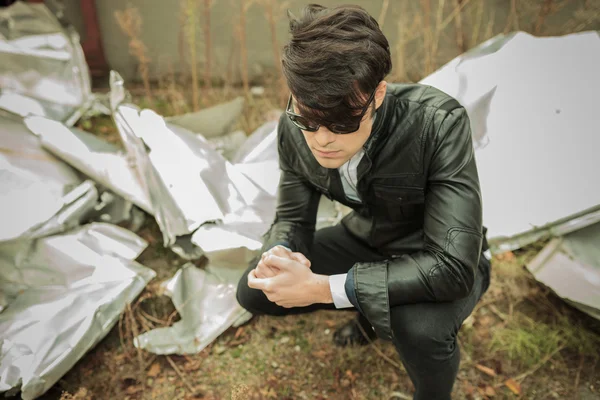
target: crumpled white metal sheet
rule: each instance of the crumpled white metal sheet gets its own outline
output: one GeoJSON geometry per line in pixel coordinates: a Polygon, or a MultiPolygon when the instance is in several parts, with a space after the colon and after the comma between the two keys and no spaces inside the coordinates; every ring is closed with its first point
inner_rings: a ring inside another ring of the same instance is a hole
{"type": "Polygon", "coordinates": [[[88,68],[79,40],[79,36],[73,27],[58,19],[44,4],[34,4],[18,1],[0,10],[0,107],[20,116],[40,115],[64,122],[71,127],[84,112],[90,107],[93,101],[88,68]]]}
{"type": "Polygon", "coordinates": [[[170,296],[182,319],[169,327],[156,328],[137,337],[134,343],[138,347],[157,354],[191,354],[199,352],[237,321],[249,317],[248,313],[238,305],[236,298],[236,284],[241,274],[242,269],[232,269],[230,277],[223,277],[224,267],[214,268],[210,267],[205,270],[200,269],[189,263],[181,268],[171,279],[163,285],[166,295],[170,296]]]}
{"type": "MultiPolygon", "coordinates": [[[[231,326],[249,318],[250,314],[240,307],[235,296],[238,281],[252,259],[257,256],[262,244],[262,236],[268,229],[274,217],[277,186],[280,174],[276,142],[277,122],[268,122],[254,132],[238,150],[233,158],[234,164],[227,164],[222,176],[215,173],[214,180],[224,186],[232,185],[242,193],[247,202],[235,211],[225,214],[221,220],[201,225],[192,235],[192,242],[202,249],[209,262],[204,271],[189,264],[185,266],[166,284],[166,294],[170,296],[182,319],[170,327],[160,328],[144,333],[136,338],[135,345],[150,352],[161,354],[182,353],[198,353],[231,326]]],[[[317,219],[317,228],[332,225],[341,219],[342,211],[339,205],[322,198],[317,219]]]]}
{"type": "Polygon", "coordinates": [[[558,236],[600,221],[600,187],[597,174],[600,169],[600,159],[597,155],[600,144],[600,114],[597,109],[600,86],[600,38],[597,32],[586,32],[557,37],[538,38],[522,32],[507,36],[500,36],[453,60],[420,82],[436,87],[457,98],[466,108],[471,119],[483,199],[483,220],[489,231],[490,244],[493,251],[502,251],[521,247],[549,234],[558,236]]]}
{"type": "Polygon", "coordinates": [[[595,318],[600,320],[600,222],[569,234],[562,237],[553,239],[527,266],[536,279],[552,289],[558,295],[575,307],[595,318]]]}
{"type": "Polygon", "coordinates": [[[78,225],[81,218],[95,207],[98,199],[98,191],[92,182],[87,181],[83,182],[73,169],[42,149],[37,138],[29,132],[21,120],[0,116],[0,222],[0,242],[5,241],[39,237],[64,230],[78,225]]]}
{"type": "Polygon", "coordinates": [[[165,122],[164,118],[150,110],[141,110],[134,105],[126,102],[126,94],[121,77],[113,71],[111,75],[111,105],[114,119],[124,144],[129,162],[140,185],[150,200],[152,211],[161,229],[166,247],[175,243],[177,237],[191,234],[204,223],[222,220],[224,216],[240,209],[252,202],[260,189],[232,167],[205,139],[178,126],[165,122]]]}
{"type": "Polygon", "coordinates": [[[148,213],[152,213],[152,207],[150,201],[135,175],[134,169],[130,167],[127,158],[119,148],[89,133],[73,127],[70,128],[60,122],[43,117],[32,116],[25,118],[25,126],[38,137],[43,147],[60,159],[100,184],[133,203],[148,213]]]}
{"type": "Polygon", "coordinates": [[[100,223],[79,227],[82,222],[90,220],[121,222],[129,216],[131,204],[120,197],[98,188],[92,181],[83,179],[75,170],[43,149],[39,138],[29,131],[20,117],[1,115],[0,120],[0,255],[0,392],[12,393],[21,390],[23,399],[32,399],[44,393],[108,332],[128,302],[134,298],[154,275],[153,271],[132,262],[147,244],[132,233],[116,226],[100,223]]]}
{"type": "Polygon", "coordinates": [[[14,300],[0,315],[0,392],[12,393],[20,389],[22,398],[26,400],[33,399],[43,394],[67,372],[82,356],[105,336],[118,320],[126,305],[132,301],[155,275],[153,271],[133,261],[147,245],[143,240],[133,233],[117,226],[103,223],[93,223],[68,232],[31,241],[23,241],[0,245],[0,256],[3,264],[0,270],[0,291],[14,296],[14,300]],[[19,274],[7,274],[6,264],[18,265],[19,274]]]}

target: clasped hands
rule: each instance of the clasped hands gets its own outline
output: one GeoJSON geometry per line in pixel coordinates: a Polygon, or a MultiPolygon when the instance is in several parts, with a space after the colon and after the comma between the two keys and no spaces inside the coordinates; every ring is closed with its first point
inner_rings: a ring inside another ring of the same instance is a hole
{"type": "Polygon", "coordinates": [[[248,273],[248,287],[262,290],[270,301],[286,308],[307,306],[316,303],[333,303],[327,276],[312,273],[311,262],[301,253],[292,251],[282,246],[276,246],[262,254],[257,266],[248,273]]]}

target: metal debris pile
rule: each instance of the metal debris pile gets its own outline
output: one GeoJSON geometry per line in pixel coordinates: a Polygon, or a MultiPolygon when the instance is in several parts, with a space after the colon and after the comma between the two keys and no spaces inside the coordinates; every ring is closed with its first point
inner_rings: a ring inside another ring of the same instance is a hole
{"type": "Polygon", "coordinates": [[[600,190],[598,174],[600,162],[597,152],[600,147],[600,114],[596,109],[599,90],[600,38],[598,32],[584,32],[558,37],[539,38],[521,32],[494,38],[450,62],[421,82],[436,87],[457,98],[466,108],[470,117],[483,198],[483,220],[489,231],[490,246],[495,253],[517,249],[542,239],[554,238],[533,262],[527,266],[535,277],[577,308],[597,318],[600,314],[600,190]]]}
{"type": "MultiPolygon", "coordinates": [[[[32,399],[44,393],[114,326],[125,309],[157,274],[134,261],[148,244],[134,233],[146,213],[156,219],[163,236],[163,244],[182,258],[182,268],[162,286],[182,318],[173,325],[143,333],[134,340],[136,346],[158,354],[198,353],[229,327],[246,320],[251,316],[236,303],[235,290],[242,273],[261,247],[261,239],[273,220],[279,172],[275,140],[277,121],[269,121],[250,136],[233,129],[244,105],[241,98],[197,112],[165,119],[153,111],[132,105],[120,75],[112,71],[109,96],[96,96],[90,92],[87,69],[75,30],[59,22],[44,5],[17,3],[1,11],[0,18],[9,20],[9,32],[2,32],[0,79],[0,135],[2,142],[0,162],[2,228],[0,236],[0,392],[19,392],[24,399],[32,399]],[[72,125],[83,115],[100,110],[111,114],[123,144],[124,150],[72,125]],[[202,270],[188,261],[206,257],[209,263],[202,270]],[[61,96],[50,94],[57,87],[61,96]]],[[[341,208],[326,199],[321,202],[318,227],[333,224],[341,217],[341,208]]]]}
{"type": "MultiPolygon", "coordinates": [[[[279,173],[276,140],[277,120],[269,121],[250,136],[232,130],[244,104],[241,98],[199,112],[168,118],[132,104],[119,74],[112,71],[108,97],[91,93],[88,69],[75,31],[42,5],[18,2],[0,11],[0,20],[11,21],[0,29],[0,174],[1,185],[0,208],[3,223],[0,229],[0,392],[19,392],[25,400],[41,396],[111,330],[125,308],[157,274],[134,261],[148,244],[134,233],[146,214],[155,218],[163,236],[163,244],[181,257],[182,268],[162,286],[182,318],[173,325],[148,331],[135,338],[135,346],[157,354],[198,353],[228,328],[251,317],[235,302],[235,287],[242,273],[261,247],[261,238],[273,219],[279,173]],[[72,125],[89,111],[111,113],[124,150],[72,125]],[[209,265],[200,269],[189,261],[206,256],[209,265]]],[[[541,39],[521,33],[494,39],[457,58],[423,81],[456,97],[469,109],[484,199],[484,219],[494,253],[518,248],[550,235],[555,237],[530,267],[535,276],[579,308],[599,318],[600,293],[600,185],[595,184],[600,162],[593,152],[600,147],[599,114],[593,109],[600,84],[595,66],[600,65],[600,39],[595,32],[541,39]]],[[[318,228],[336,223],[344,213],[340,205],[324,198],[319,206],[318,228]]]]}

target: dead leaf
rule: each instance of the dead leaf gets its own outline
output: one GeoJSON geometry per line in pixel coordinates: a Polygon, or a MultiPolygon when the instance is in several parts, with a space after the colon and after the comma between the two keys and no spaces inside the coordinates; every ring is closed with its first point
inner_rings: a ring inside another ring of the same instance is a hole
{"type": "Polygon", "coordinates": [[[495,389],[491,386],[487,385],[485,389],[484,394],[489,397],[494,397],[496,394],[495,389]]]}
{"type": "Polygon", "coordinates": [[[514,394],[519,395],[521,394],[521,385],[513,379],[512,378],[505,381],[505,384],[514,394]]]}
{"type": "Polygon", "coordinates": [[[142,391],[143,389],[141,386],[137,385],[131,385],[126,388],[125,391],[127,394],[132,395],[142,391]]]}
{"type": "Polygon", "coordinates": [[[346,370],[345,373],[348,378],[349,378],[352,383],[357,379],[358,375],[359,374],[355,374],[350,370],[346,370]]]}
{"type": "Polygon", "coordinates": [[[478,370],[482,372],[491,377],[496,377],[496,372],[492,369],[488,367],[478,364],[477,363],[476,367],[478,370]]]}
{"type": "Polygon", "coordinates": [[[335,325],[337,325],[335,321],[331,320],[326,320],[324,321],[325,325],[329,328],[333,328],[337,326],[335,325]]]}
{"type": "Polygon", "coordinates": [[[186,372],[190,372],[198,370],[201,366],[202,364],[202,360],[190,360],[184,364],[183,368],[186,372]]]}
{"type": "Polygon", "coordinates": [[[488,315],[487,315],[480,317],[478,321],[481,327],[489,327],[494,322],[494,318],[488,315]]]}
{"type": "Polygon", "coordinates": [[[475,387],[470,383],[468,382],[464,382],[463,389],[466,394],[470,396],[472,396],[473,395],[475,391],[475,387]]]}
{"type": "Polygon", "coordinates": [[[126,362],[127,355],[123,353],[122,353],[115,355],[113,359],[116,363],[118,365],[122,364],[125,360],[126,362]]]}
{"type": "Polygon", "coordinates": [[[150,377],[154,378],[158,376],[161,371],[161,367],[159,363],[158,362],[154,362],[151,366],[147,374],[148,377],[150,377]]]}
{"type": "Polygon", "coordinates": [[[328,356],[328,352],[324,350],[319,350],[311,353],[314,357],[321,359],[325,358],[328,356]]]}
{"type": "Polygon", "coordinates": [[[510,262],[515,260],[516,258],[515,254],[511,251],[507,251],[496,256],[497,260],[506,262],[510,262]]]}
{"type": "Polygon", "coordinates": [[[244,331],[244,328],[243,327],[239,327],[236,332],[234,336],[234,339],[238,339],[244,331]]]}

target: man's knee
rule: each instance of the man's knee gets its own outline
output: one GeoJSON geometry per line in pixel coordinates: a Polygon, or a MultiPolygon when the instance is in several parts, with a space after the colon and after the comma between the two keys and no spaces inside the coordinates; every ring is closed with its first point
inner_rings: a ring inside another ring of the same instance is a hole
{"type": "Polygon", "coordinates": [[[406,353],[414,354],[415,357],[421,358],[427,358],[433,361],[444,361],[450,359],[454,354],[456,350],[456,333],[452,326],[448,326],[438,318],[429,318],[425,315],[414,315],[414,318],[407,318],[398,307],[392,310],[392,328],[394,335],[394,339],[399,347],[406,353]]]}

